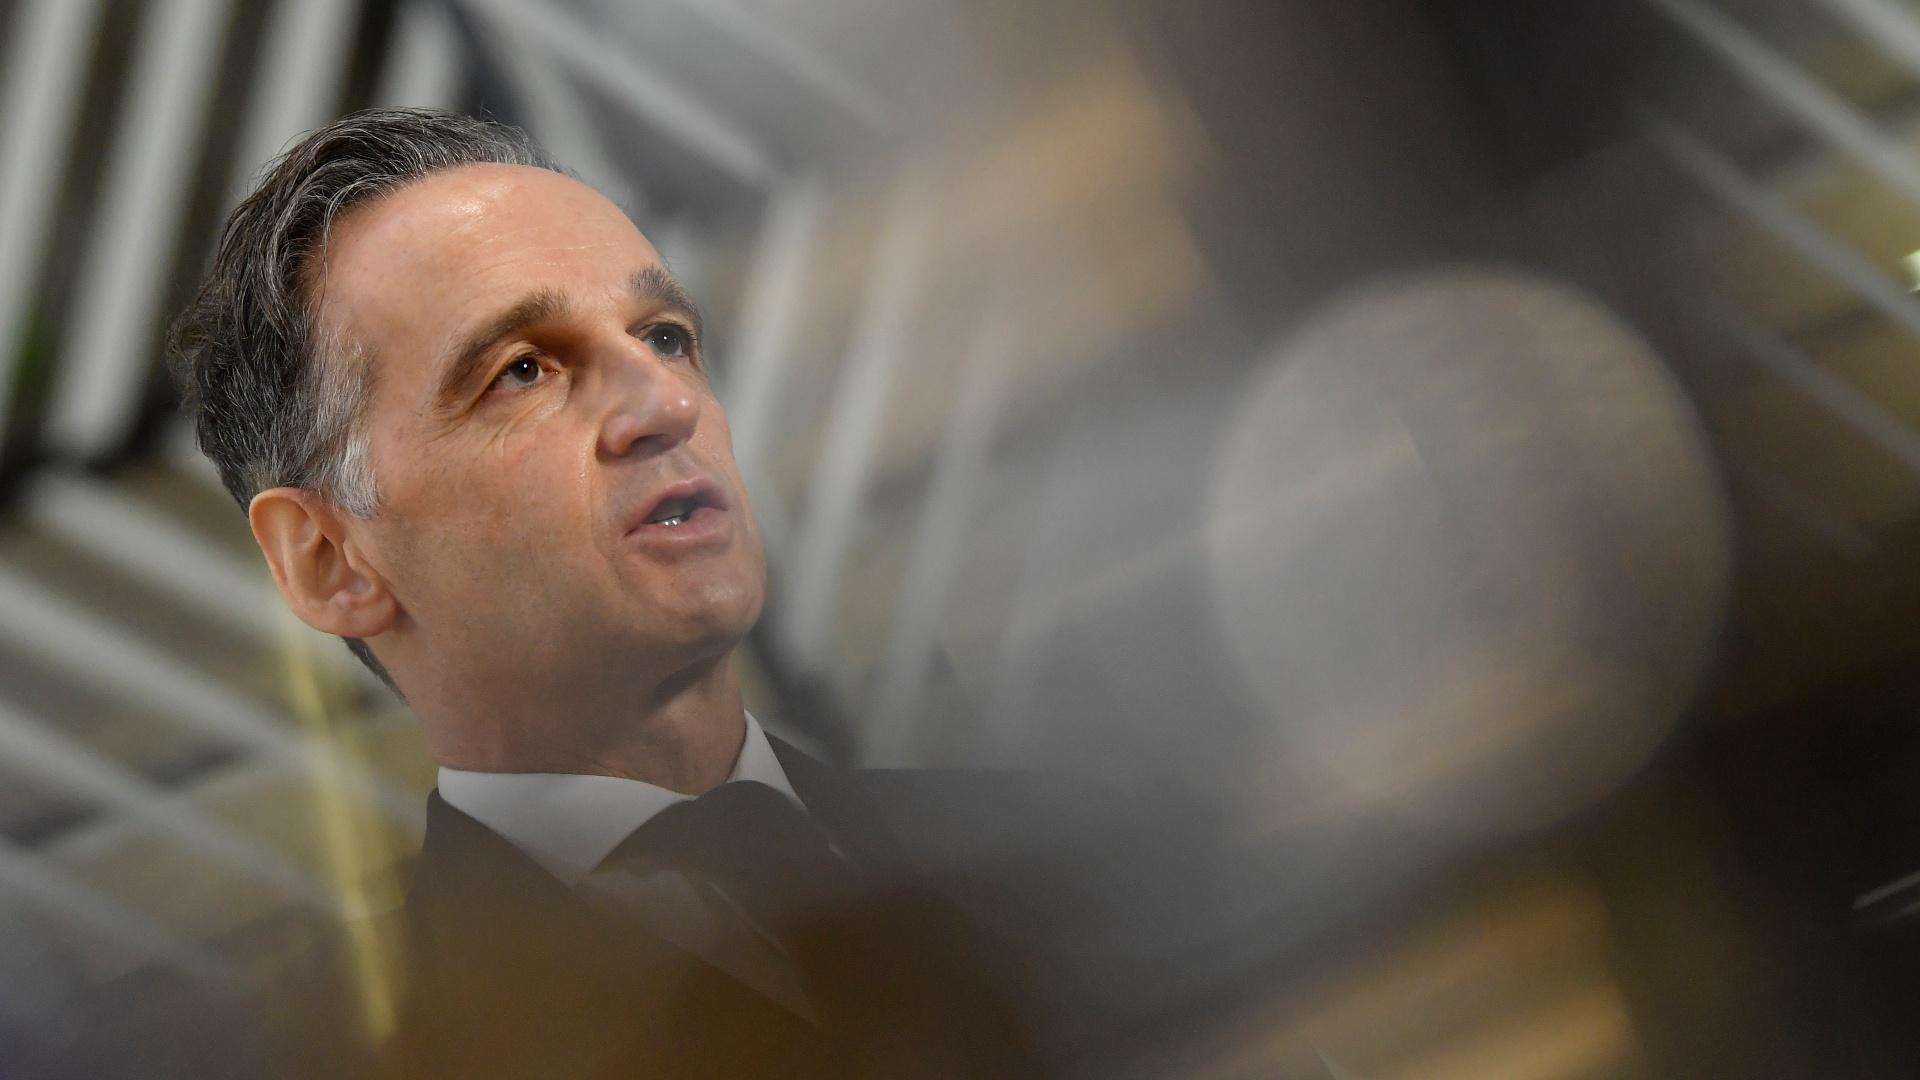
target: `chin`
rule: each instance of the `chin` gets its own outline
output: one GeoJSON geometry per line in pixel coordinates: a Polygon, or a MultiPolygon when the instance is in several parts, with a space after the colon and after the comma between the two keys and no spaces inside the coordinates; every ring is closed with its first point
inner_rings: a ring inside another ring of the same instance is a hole
{"type": "Polygon", "coordinates": [[[680,633],[670,635],[688,646],[697,647],[704,644],[723,643],[729,649],[750,632],[760,616],[764,602],[764,590],[746,582],[712,582],[690,595],[683,596],[681,604],[663,605],[653,614],[670,619],[680,633]]]}

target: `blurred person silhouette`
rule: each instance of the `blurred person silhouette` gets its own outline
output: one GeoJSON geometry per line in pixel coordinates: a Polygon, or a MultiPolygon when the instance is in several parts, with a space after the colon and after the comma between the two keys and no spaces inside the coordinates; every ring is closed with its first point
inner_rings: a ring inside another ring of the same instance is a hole
{"type": "MultiPolygon", "coordinates": [[[[231,215],[202,291],[175,327],[172,354],[203,448],[242,507],[286,605],[305,623],[340,638],[408,702],[440,771],[404,912],[404,996],[396,1034],[369,1067],[422,1076],[635,1075],[1017,1075],[1040,1068],[1022,1018],[1029,954],[977,853],[1053,794],[1007,773],[838,770],[767,734],[745,709],[732,655],[761,613],[767,582],[760,536],[712,387],[698,310],[627,215],[508,126],[434,111],[380,108],[343,117],[292,146],[231,215]]],[[[318,1001],[287,992],[229,1069],[340,1074],[318,1001]]]]}

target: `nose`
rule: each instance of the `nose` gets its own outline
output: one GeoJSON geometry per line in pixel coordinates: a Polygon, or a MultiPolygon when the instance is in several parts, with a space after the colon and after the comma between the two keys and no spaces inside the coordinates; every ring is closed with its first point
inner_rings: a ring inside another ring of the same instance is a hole
{"type": "Polygon", "coordinates": [[[600,426],[599,442],[602,453],[616,457],[663,452],[688,441],[694,433],[700,414],[700,402],[689,382],[673,371],[643,343],[627,338],[625,343],[604,353],[606,361],[601,367],[607,400],[600,426]]]}

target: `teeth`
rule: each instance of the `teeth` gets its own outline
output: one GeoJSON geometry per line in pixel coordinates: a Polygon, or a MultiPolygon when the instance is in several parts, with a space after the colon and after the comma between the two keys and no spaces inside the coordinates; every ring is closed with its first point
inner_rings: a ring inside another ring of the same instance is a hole
{"type": "Polygon", "coordinates": [[[684,523],[697,508],[694,500],[671,500],[663,504],[658,511],[660,516],[650,520],[649,524],[676,525],[684,523]]]}

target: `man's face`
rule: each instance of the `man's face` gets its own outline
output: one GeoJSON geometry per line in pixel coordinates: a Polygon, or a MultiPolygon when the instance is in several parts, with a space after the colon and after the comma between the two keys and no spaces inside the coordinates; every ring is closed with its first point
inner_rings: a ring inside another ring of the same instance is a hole
{"type": "Polygon", "coordinates": [[[618,208],[587,186],[546,170],[485,164],[439,173],[346,215],[334,230],[321,289],[320,324],[368,351],[374,386],[366,420],[382,505],[371,519],[353,524],[371,561],[397,599],[409,631],[439,678],[504,682],[582,673],[597,679],[661,678],[729,651],[760,613],[765,583],[761,544],[732,455],[728,424],[709,383],[695,316],[652,247],[618,208]]]}

